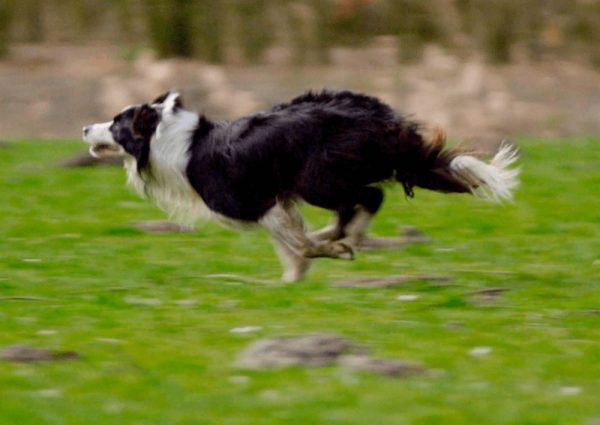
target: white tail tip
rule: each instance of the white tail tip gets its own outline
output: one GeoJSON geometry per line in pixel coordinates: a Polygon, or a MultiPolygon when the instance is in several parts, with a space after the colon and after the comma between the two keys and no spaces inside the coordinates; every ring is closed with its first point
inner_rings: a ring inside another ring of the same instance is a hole
{"type": "Polygon", "coordinates": [[[479,159],[469,155],[460,155],[453,159],[450,164],[451,172],[470,187],[474,195],[484,199],[497,202],[508,201],[512,201],[514,192],[519,184],[519,178],[520,168],[509,168],[518,160],[518,149],[507,141],[503,141],[498,151],[489,164],[479,159]]]}

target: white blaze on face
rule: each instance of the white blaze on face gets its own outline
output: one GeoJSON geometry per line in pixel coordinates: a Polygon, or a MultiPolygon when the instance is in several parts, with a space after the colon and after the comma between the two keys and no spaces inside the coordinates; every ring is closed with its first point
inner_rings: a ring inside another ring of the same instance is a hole
{"type": "Polygon", "coordinates": [[[123,154],[124,152],[123,148],[115,141],[110,130],[113,121],[94,124],[83,128],[83,140],[90,145],[90,154],[93,156],[98,158],[110,156],[117,156],[123,154]]]}

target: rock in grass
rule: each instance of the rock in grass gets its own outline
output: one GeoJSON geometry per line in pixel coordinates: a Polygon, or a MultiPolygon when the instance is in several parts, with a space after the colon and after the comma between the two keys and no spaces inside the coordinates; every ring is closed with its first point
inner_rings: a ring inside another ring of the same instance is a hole
{"type": "Polygon", "coordinates": [[[0,359],[7,361],[26,363],[50,361],[71,360],[77,359],[80,357],[78,353],[71,351],[55,352],[45,349],[36,348],[25,345],[14,345],[4,348],[0,353],[0,359]]]}
{"type": "Polygon", "coordinates": [[[473,347],[470,351],[469,349],[469,354],[474,357],[481,357],[486,356],[492,352],[494,350],[490,347],[482,346],[480,347],[473,347]]]}
{"type": "Polygon", "coordinates": [[[337,281],[332,284],[336,286],[362,288],[381,288],[399,286],[411,282],[419,282],[423,281],[436,282],[448,282],[451,278],[445,276],[422,274],[406,274],[404,275],[400,275],[381,277],[358,278],[341,281],[337,281]]]}
{"type": "Polygon", "coordinates": [[[262,339],[253,343],[242,352],[234,365],[241,368],[259,370],[295,366],[306,366],[311,367],[336,365],[353,370],[371,372],[385,376],[394,377],[403,377],[427,374],[429,369],[421,365],[395,359],[381,359],[367,355],[364,349],[346,338],[332,334],[317,334],[315,335],[301,335],[286,337],[262,339]]]}
{"type": "Polygon", "coordinates": [[[355,370],[371,372],[386,376],[395,377],[400,377],[417,376],[426,374],[430,371],[425,367],[421,365],[400,360],[375,358],[363,355],[343,355],[337,360],[340,366],[355,370]]]}
{"type": "Polygon", "coordinates": [[[158,234],[169,233],[193,233],[197,230],[193,227],[167,221],[155,220],[150,220],[148,221],[135,222],[131,224],[141,230],[148,233],[154,233],[158,234]]]}
{"type": "Polygon", "coordinates": [[[341,354],[361,351],[350,341],[342,337],[331,334],[316,334],[314,335],[300,335],[294,336],[262,339],[253,343],[243,351],[236,361],[238,367],[253,369],[262,369],[301,365],[310,366],[324,366],[334,364],[341,354]]]}

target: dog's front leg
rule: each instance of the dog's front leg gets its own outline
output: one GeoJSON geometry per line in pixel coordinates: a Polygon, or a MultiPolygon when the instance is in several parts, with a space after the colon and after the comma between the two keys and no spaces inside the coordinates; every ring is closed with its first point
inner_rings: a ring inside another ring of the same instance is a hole
{"type": "Polygon", "coordinates": [[[367,230],[374,216],[362,207],[358,207],[350,220],[347,224],[342,223],[341,219],[337,215],[332,223],[323,228],[308,234],[309,238],[316,242],[324,242],[328,241],[339,240],[349,245],[354,248],[359,248],[366,237],[367,230]]]}
{"type": "Polygon", "coordinates": [[[310,267],[311,261],[310,259],[297,254],[284,243],[273,236],[273,243],[281,263],[284,268],[284,272],[281,278],[284,282],[296,282],[303,278],[310,267]]]}
{"type": "Polygon", "coordinates": [[[346,244],[338,241],[319,243],[314,242],[307,236],[302,218],[291,202],[287,203],[279,202],[261,218],[260,223],[268,230],[275,241],[277,251],[285,268],[283,280],[288,281],[295,281],[301,279],[309,267],[309,258],[324,257],[348,259],[354,258],[352,248],[346,244]]]}

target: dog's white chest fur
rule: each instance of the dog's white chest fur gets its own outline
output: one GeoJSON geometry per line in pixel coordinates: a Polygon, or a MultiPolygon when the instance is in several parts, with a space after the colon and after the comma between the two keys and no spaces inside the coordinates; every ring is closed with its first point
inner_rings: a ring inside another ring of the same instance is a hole
{"type": "Polygon", "coordinates": [[[137,170],[137,163],[135,159],[129,158],[125,161],[128,177],[128,182],[140,195],[148,197],[156,203],[158,207],[167,212],[171,218],[181,222],[192,223],[198,220],[216,218],[217,214],[209,209],[197,192],[193,189],[186,175],[186,170],[190,157],[189,150],[193,131],[197,124],[197,115],[186,111],[179,111],[176,117],[165,114],[155,134],[150,143],[150,149],[148,169],[140,175],[137,170]]]}

